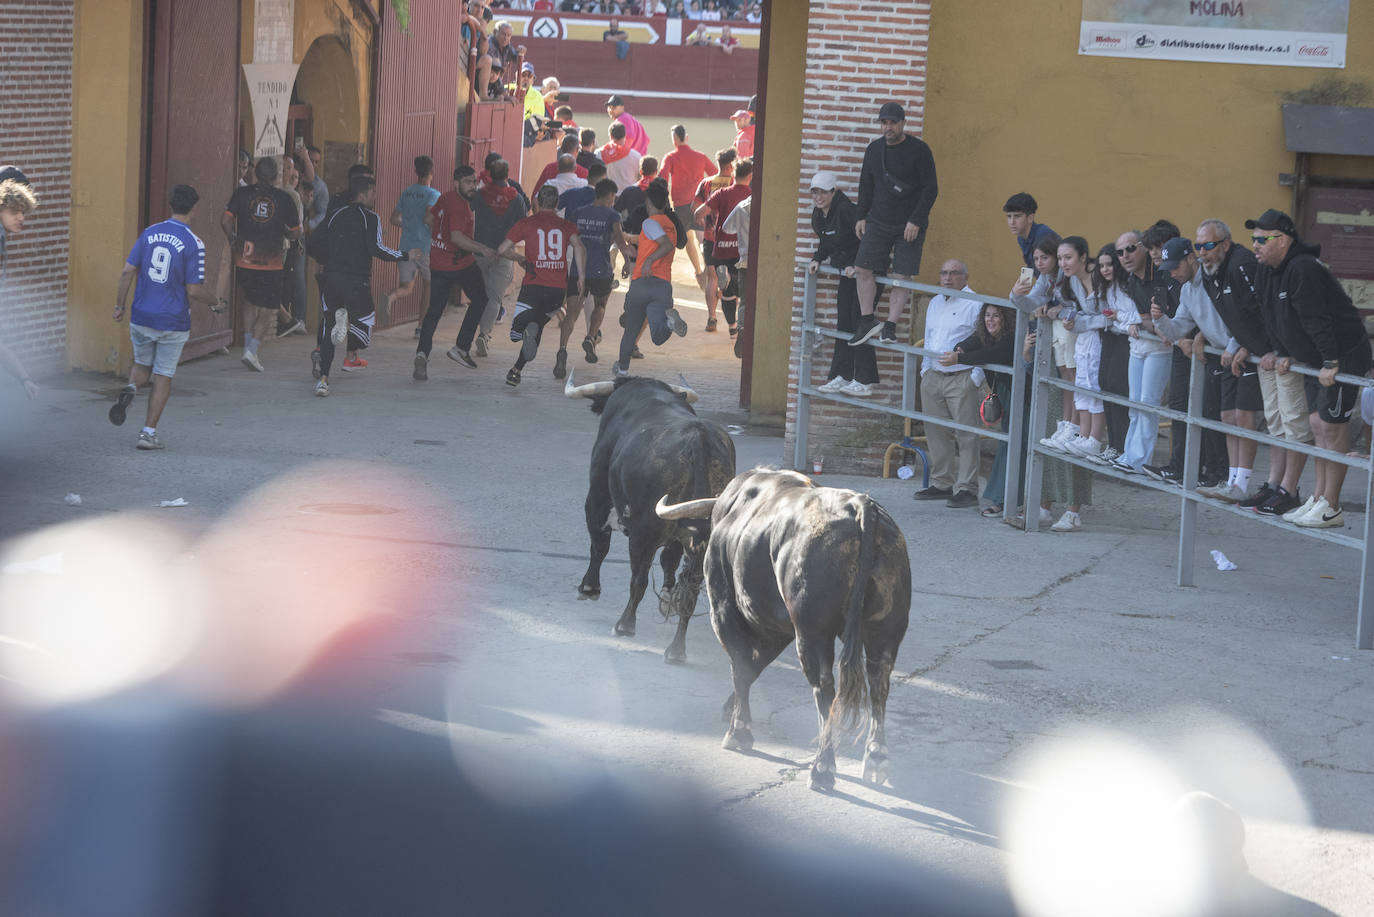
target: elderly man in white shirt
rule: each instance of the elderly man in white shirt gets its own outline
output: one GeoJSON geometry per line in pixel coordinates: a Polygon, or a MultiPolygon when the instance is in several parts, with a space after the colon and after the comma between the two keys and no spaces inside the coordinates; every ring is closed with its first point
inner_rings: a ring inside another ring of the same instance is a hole
{"type": "MultiPolygon", "coordinates": [[[[918,500],[945,499],[946,505],[955,508],[977,507],[978,503],[979,436],[927,423],[926,430],[931,466],[930,484],[913,495],[918,500]]],[[[925,356],[921,367],[921,397],[923,413],[976,427],[982,392],[982,373],[972,366],[925,356]]],[[[932,298],[927,310],[924,347],[949,356],[974,330],[983,306],[980,300],[958,297],[947,293],[932,298]]],[[[956,258],[943,263],[939,276],[939,285],[953,291],[973,292],[967,285],[968,267],[956,258]]]]}

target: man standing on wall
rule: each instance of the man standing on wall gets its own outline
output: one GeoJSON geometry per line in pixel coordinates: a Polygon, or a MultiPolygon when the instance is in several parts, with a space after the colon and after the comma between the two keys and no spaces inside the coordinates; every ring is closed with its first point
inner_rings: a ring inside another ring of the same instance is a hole
{"type": "Polygon", "coordinates": [[[881,343],[896,343],[896,323],[911,297],[909,291],[895,286],[890,292],[886,322],[879,324],[873,314],[877,293],[875,273],[887,271],[891,279],[909,280],[918,273],[931,210],[939,191],[932,151],[923,141],[905,133],[905,111],[896,101],[882,104],[878,118],[884,135],[867,146],[860,174],[855,231],[861,242],[855,266],[861,314],[851,345],[858,346],[876,335],[881,343]]]}
{"type": "Polygon", "coordinates": [[[241,362],[256,372],[265,371],[258,354],[261,343],[274,333],[277,311],[282,299],[286,242],[301,237],[301,227],[297,205],[286,191],[274,185],[279,173],[277,158],[264,156],[254,166],[257,183],[236,189],[221,218],[221,228],[236,254],[236,283],[243,302],[244,348],[241,362]]]}

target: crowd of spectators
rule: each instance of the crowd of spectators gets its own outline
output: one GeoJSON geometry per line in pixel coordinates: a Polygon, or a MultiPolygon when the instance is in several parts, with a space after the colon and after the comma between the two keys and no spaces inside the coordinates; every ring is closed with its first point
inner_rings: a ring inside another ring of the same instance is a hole
{"type": "Polygon", "coordinates": [[[762,0],[628,0],[622,3],[615,0],[562,0],[556,3],[551,0],[495,0],[492,7],[540,11],[637,16],[662,16],[695,20],[760,22],[762,15],[762,0]]]}
{"type": "MultiPolygon", "coordinates": [[[[1189,233],[1165,218],[1094,249],[1082,235],[1060,235],[1037,220],[1038,202],[1024,191],[1008,198],[1003,211],[1025,264],[1009,295],[1012,305],[1033,317],[1025,340],[1012,340],[1015,313],[982,304],[968,285],[968,268],[958,258],[944,261],[938,282],[949,291],[930,300],[924,327],[912,333],[940,355],[922,359],[922,411],[975,428],[990,390],[1007,415],[1028,405],[1012,405],[1010,379],[983,366],[1008,365],[1019,342],[1027,361],[1046,347],[1056,375],[1080,389],[1046,397],[1047,429],[1033,432],[1042,447],[1081,461],[1045,463],[1040,518],[1050,523],[1055,502],[1067,506],[1051,531],[1081,530],[1080,507],[1091,502],[1091,475],[1083,460],[1173,485],[1184,484],[1187,423],[1172,420],[1167,458],[1156,464],[1158,415],[1110,403],[1101,392],[1186,413],[1194,361],[1203,363],[1202,417],[1245,431],[1264,425],[1272,436],[1344,454],[1350,447],[1350,422],[1374,407],[1374,390],[1338,381],[1336,375],[1374,376],[1374,351],[1356,306],[1289,215],[1272,209],[1244,222],[1254,249],[1243,246],[1224,221],[1210,216],[1189,233]]],[[[851,205],[833,172],[819,172],[812,181],[813,226],[820,240],[810,270],[827,260],[840,270],[837,329],[853,336],[838,340],[825,393],[867,397],[878,383],[870,340],[892,344],[907,293],[891,287],[886,323],[875,316],[874,271],[902,279],[916,276],[937,185],[930,149],[905,132],[902,107],[889,101],[878,114],[883,136],[868,145],[858,182],[858,204],[851,205]]],[[[1316,458],[1314,488],[1304,501],[1298,488],[1307,455],[1277,446],[1270,448],[1267,479],[1252,486],[1257,443],[1243,436],[1204,428],[1195,472],[1197,494],[1308,528],[1343,528],[1340,496],[1346,465],[1316,458]]],[[[914,497],[943,500],[951,507],[978,507],[976,436],[928,423],[930,482],[914,497]]],[[[1007,446],[1002,444],[984,496],[984,516],[1003,516],[1007,446]]]]}

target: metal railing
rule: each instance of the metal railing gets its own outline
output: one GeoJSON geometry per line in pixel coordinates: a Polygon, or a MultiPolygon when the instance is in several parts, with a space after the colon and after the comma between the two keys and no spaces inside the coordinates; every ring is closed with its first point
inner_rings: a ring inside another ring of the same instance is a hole
{"type": "MultiPolygon", "coordinates": [[[[823,338],[846,340],[850,334],[815,326],[816,275],[807,273],[804,286],[794,468],[805,471],[808,447],[811,399],[817,397],[888,415],[912,419],[1008,443],[1003,520],[1014,516],[1015,494],[1024,474],[1025,532],[1037,533],[1043,464],[1048,457],[1116,480],[1180,496],[1178,586],[1194,585],[1198,504],[1305,536],[1360,551],[1359,589],[1355,641],[1358,649],[1374,649],[1374,567],[1371,563],[1371,501],[1374,497],[1374,457],[1358,458],[1202,417],[1204,359],[1191,359],[1187,410],[1182,412],[1106,392],[1085,389],[1057,377],[1051,364],[1051,336],[1039,334],[1028,379],[1021,346],[1014,346],[1012,366],[989,365],[986,369],[1011,373],[1013,382],[1010,403],[1003,406],[1008,418],[1008,433],[976,428],[915,410],[915,397],[919,384],[919,356],[941,356],[936,351],[904,344],[876,345],[902,354],[902,394],[899,408],[866,399],[824,393],[810,383],[814,354],[823,338]],[[1360,537],[1326,529],[1298,527],[1275,517],[1251,512],[1196,492],[1198,460],[1203,429],[1251,440],[1354,468],[1365,473],[1365,516],[1360,537]],[[1076,392],[1187,425],[1182,487],[1126,473],[1076,455],[1043,447],[1034,431],[1046,429],[1048,397],[1060,397],[1057,390],[1076,392]],[[1026,460],[1023,471],[1020,446],[1027,423],[1026,460]],[[1031,386],[1029,411],[1023,411],[1026,384],[1031,386]]],[[[1015,343],[1024,342],[1028,317],[1005,298],[877,277],[878,283],[936,295],[951,294],[1013,309],[1016,315],[1015,343]]],[[[1366,387],[1374,386],[1374,379],[1338,373],[1336,381],[1366,387]]],[[[1315,378],[1319,372],[1295,365],[1288,371],[1315,378]]],[[[838,276],[840,271],[822,265],[819,273],[838,276]]]]}

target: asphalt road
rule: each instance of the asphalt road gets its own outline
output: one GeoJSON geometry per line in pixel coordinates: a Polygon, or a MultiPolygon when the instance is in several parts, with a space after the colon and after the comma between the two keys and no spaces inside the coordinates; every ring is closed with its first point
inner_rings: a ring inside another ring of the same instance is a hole
{"type": "MultiPolygon", "coordinates": [[[[410,381],[411,328],[379,333],[365,373],[334,373],[331,398],[313,398],[306,339],[292,338],[264,350],[265,374],[249,373],[234,356],[212,356],[181,368],[160,430],[165,452],[135,452],[141,398],[122,429],[104,419],[118,382],[82,373],[48,381],[38,402],[0,392],[4,637],[24,638],[35,608],[101,596],[70,613],[67,631],[103,635],[95,659],[120,655],[126,614],[167,622],[199,616],[210,653],[44,679],[6,647],[6,683],[64,699],[121,689],[168,665],[221,699],[262,700],[326,656],[326,694],[398,728],[451,742],[458,762],[495,795],[538,804],[608,774],[665,794],[682,792],[742,835],[773,845],[828,845],[945,871],[987,889],[1003,885],[1020,851],[1098,851],[1125,882],[1150,887],[1158,878],[1132,859],[1131,832],[1165,818],[1178,792],[1202,788],[1224,799],[1245,819],[1249,870],[1266,885],[1346,915],[1374,914],[1374,804],[1370,803],[1374,656],[1354,650],[1355,554],[1203,510],[1196,587],[1175,587],[1177,501],[1103,481],[1077,535],[1026,535],[969,511],[910,500],[910,483],[824,475],[820,483],[868,490],[893,513],[909,541],[915,595],[889,706],[890,784],[878,788],[859,781],[861,746],[843,747],[836,793],[813,793],[805,778],[818,727],[809,689],[790,651],[763,673],[753,694],[756,747],[748,756],[720,749],[729,668],[699,603],[684,667],[662,661],[673,628],[647,598],[633,639],[610,634],[627,592],[625,539],[614,535],[599,602],[577,598],[588,545],[581,509],[597,420],[584,402],[563,399],[547,345],[517,390],[502,384],[515,346],[504,340],[476,372],[436,356],[427,384],[410,381]],[[1037,772],[1035,753],[1068,744],[1071,766],[1037,772]],[[1240,567],[1218,573],[1206,556],[1216,546],[1240,567]],[[362,625],[367,639],[337,639],[362,625]]],[[[700,413],[734,428],[740,468],[783,461],[779,431],[751,429],[738,401],[729,337],[703,333],[704,312],[685,309],[692,331],[635,363],[635,371],[675,380],[680,372],[701,391],[700,413]]],[[[579,381],[609,377],[609,359],[592,368],[573,356],[579,381]]],[[[1108,913],[1085,884],[1078,897],[1088,913],[1108,913]]],[[[439,339],[457,332],[457,312],[445,316],[439,339]]],[[[48,631],[59,659],[67,637],[48,631]]]]}

